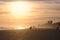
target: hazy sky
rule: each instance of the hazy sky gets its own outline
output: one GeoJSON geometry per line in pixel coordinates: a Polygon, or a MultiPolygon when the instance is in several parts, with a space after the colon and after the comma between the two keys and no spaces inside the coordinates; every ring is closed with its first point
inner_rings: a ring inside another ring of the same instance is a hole
{"type": "MultiPolygon", "coordinates": [[[[30,5],[32,5],[32,10],[30,11],[32,15],[33,14],[34,16],[31,15],[29,16],[27,16],[28,19],[18,19],[16,18],[14,19],[14,18],[12,19],[12,17],[10,18],[10,15],[8,15],[8,12],[7,13],[4,5],[6,5],[7,2],[15,1],[15,0],[0,0],[0,28],[1,26],[9,26],[9,25],[15,25],[16,26],[16,25],[27,25],[27,24],[32,24],[33,25],[33,24],[38,24],[38,23],[41,23],[44,22],[45,20],[51,20],[52,19],[52,17],[55,17],[55,18],[60,20],[60,0],[32,0],[32,1],[36,1],[36,2],[30,2],[30,5]],[[41,21],[41,20],[44,20],[44,21],[41,21]],[[4,11],[2,11],[3,9],[4,11]],[[37,2],[37,1],[39,1],[37,2]],[[41,18],[41,17],[43,17],[41,18]],[[9,18],[10,18],[10,19],[9,18]],[[43,19],[42,19],[43,18],[43,19]]],[[[31,0],[30,0],[31,1],[31,0]]],[[[6,7],[7,8],[7,7],[6,7]]]]}
{"type": "MultiPolygon", "coordinates": [[[[26,0],[28,1],[58,1],[59,3],[60,0],[26,0]]],[[[21,0],[0,0],[1,1],[23,1],[21,0]]],[[[25,0],[24,0],[24,1],[25,1],[25,0]]]]}

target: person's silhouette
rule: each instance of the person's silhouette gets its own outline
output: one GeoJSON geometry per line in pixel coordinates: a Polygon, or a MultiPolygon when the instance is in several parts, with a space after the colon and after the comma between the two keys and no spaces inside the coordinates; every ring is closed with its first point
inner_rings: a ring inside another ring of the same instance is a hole
{"type": "Polygon", "coordinates": [[[57,24],[56,30],[58,30],[58,26],[57,24]]]}
{"type": "Polygon", "coordinates": [[[33,27],[30,27],[30,31],[32,28],[33,27]]]}

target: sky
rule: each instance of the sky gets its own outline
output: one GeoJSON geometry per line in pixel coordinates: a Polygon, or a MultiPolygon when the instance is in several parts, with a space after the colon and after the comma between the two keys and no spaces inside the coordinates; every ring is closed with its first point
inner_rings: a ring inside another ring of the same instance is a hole
{"type": "MultiPolygon", "coordinates": [[[[60,0],[26,0],[28,1],[54,1],[59,2],[60,0]]],[[[0,0],[1,1],[23,1],[21,0],[0,0]]],[[[25,1],[25,0],[24,0],[24,1],[25,1]]]]}
{"type": "MultiPolygon", "coordinates": [[[[28,16],[29,19],[23,19],[21,20],[21,19],[17,19],[15,18],[15,19],[13,18],[13,19],[9,19],[10,18],[9,15],[7,15],[8,14],[8,12],[5,12],[6,10],[4,10],[5,9],[4,7],[6,6],[4,6],[7,2],[11,2],[12,1],[12,2],[17,0],[0,0],[0,27],[4,25],[4,26],[12,25],[12,24],[16,26],[16,23],[17,23],[17,25],[20,25],[20,23],[22,23],[22,24],[26,24],[26,22],[33,22],[31,24],[35,24],[36,23],[36,24],[41,22],[44,22],[44,21],[40,21],[40,20],[48,20],[48,19],[53,19],[51,17],[55,16],[58,19],[60,20],[60,0],[28,0],[31,1],[30,5],[34,5],[32,6],[33,7],[32,12],[34,16],[32,16],[32,15],[28,16]],[[32,2],[32,1],[36,1],[36,2],[32,2]],[[41,1],[41,2],[37,2],[37,1],[41,1]],[[3,8],[4,12],[2,11],[3,8]],[[42,17],[42,18],[39,17],[42,17]],[[36,5],[38,5],[36,6],[36,5]],[[34,10],[36,10],[34,11],[34,10]],[[2,15],[2,14],[4,14],[2,15]],[[11,22],[13,22],[11,23],[11,22]],[[19,22],[21,22],[19,23],[19,22]],[[44,18],[43,18],[44,17],[44,18]],[[46,17],[46,18],[45,17],[46,17]],[[7,18],[8,18],[8,19],[7,18]],[[42,18],[43,18],[43,19],[42,18]],[[31,20],[31,21],[30,21],[31,20]],[[11,21],[11,22],[10,21],[11,21]]],[[[28,24],[28,23],[27,24],[28,24]]]]}

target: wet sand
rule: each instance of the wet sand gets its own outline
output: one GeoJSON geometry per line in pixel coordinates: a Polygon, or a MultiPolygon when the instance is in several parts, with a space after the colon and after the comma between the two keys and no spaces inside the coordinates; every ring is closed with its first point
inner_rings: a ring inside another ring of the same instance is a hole
{"type": "Polygon", "coordinates": [[[30,29],[26,29],[24,30],[0,30],[0,40],[60,40],[60,30],[52,29],[36,29],[28,30],[30,29]]]}

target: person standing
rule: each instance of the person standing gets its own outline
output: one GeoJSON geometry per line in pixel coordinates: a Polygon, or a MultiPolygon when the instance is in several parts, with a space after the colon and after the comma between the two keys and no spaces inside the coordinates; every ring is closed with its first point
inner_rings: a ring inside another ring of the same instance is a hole
{"type": "Polygon", "coordinates": [[[32,28],[33,27],[28,28],[31,30],[32,28]]]}
{"type": "Polygon", "coordinates": [[[56,27],[56,30],[58,30],[58,24],[56,27]]]}

